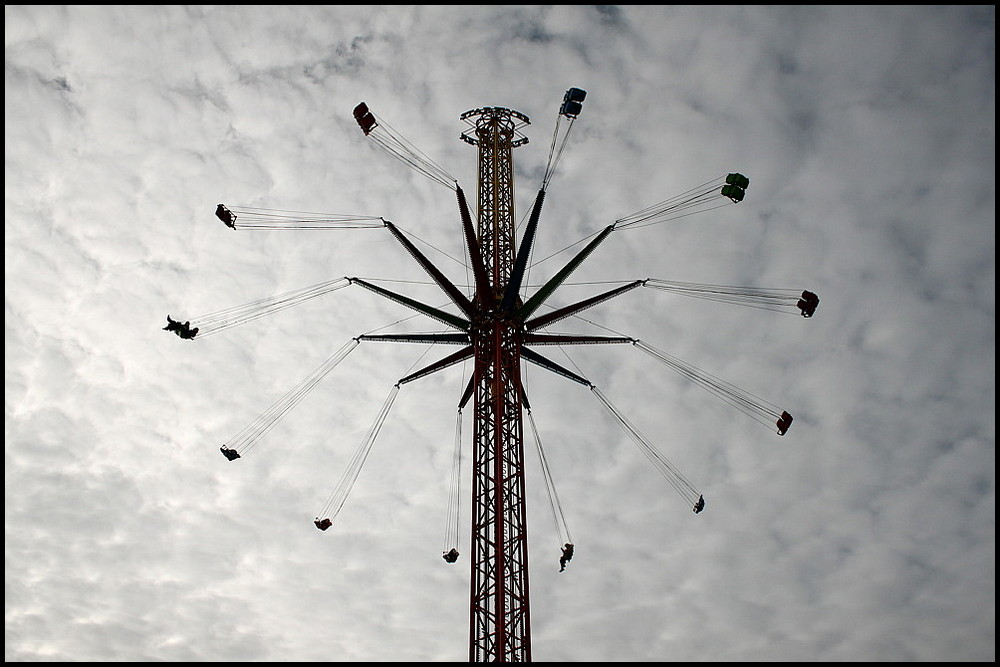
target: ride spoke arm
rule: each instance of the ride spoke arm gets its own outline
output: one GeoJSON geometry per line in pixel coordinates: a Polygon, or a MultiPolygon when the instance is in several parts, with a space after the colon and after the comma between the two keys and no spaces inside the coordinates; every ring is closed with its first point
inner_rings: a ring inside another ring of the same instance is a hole
{"type": "Polygon", "coordinates": [[[402,304],[452,327],[466,332],[470,325],[468,321],[439,309],[432,307],[389,290],[379,287],[356,277],[348,279],[353,283],[357,284],[398,303],[402,304]]]}
{"type": "Polygon", "coordinates": [[[589,387],[593,386],[590,381],[558,364],[527,348],[522,348],[521,353],[522,358],[550,371],[563,376],[576,382],[589,387]]]}
{"type": "Polygon", "coordinates": [[[476,384],[476,374],[473,372],[459,402],[458,408],[460,411],[464,409],[470,399],[472,398],[476,384]]]}
{"type": "Polygon", "coordinates": [[[536,232],[541,209],[544,200],[545,192],[544,188],[539,190],[520,246],[500,308],[501,313],[508,311],[514,308],[521,285],[536,232]]]}
{"type": "Polygon", "coordinates": [[[430,334],[363,334],[358,337],[359,340],[364,341],[403,342],[426,343],[461,344],[469,345],[470,339],[467,334],[455,333],[432,333],[430,334]]]}
{"type": "Polygon", "coordinates": [[[398,384],[404,384],[428,375],[448,367],[466,359],[471,358],[474,354],[474,347],[470,345],[454,353],[399,380],[398,384]]]}
{"type": "Polygon", "coordinates": [[[644,280],[638,280],[628,284],[554,311],[545,315],[530,320],[525,323],[525,330],[532,331],[541,328],[620,295],[644,284],[644,280]]]}
{"type": "Polygon", "coordinates": [[[611,344],[634,343],[635,339],[624,337],[557,334],[537,334],[529,333],[524,335],[522,340],[524,344],[539,345],[562,345],[585,344],[611,344]]]}
{"type": "Polygon", "coordinates": [[[474,311],[474,307],[467,297],[459,291],[457,287],[422,253],[405,237],[393,223],[385,221],[385,225],[410,254],[432,278],[449,297],[467,316],[472,317],[474,311]]]}
{"type": "Polygon", "coordinates": [[[476,295],[481,301],[492,294],[483,256],[472,222],[467,200],[461,187],[456,187],[457,195],[464,233],[472,266],[476,289],[476,295]]]}
{"type": "Polygon", "coordinates": [[[524,320],[532,314],[568,277],[572,273],[615,228],[615,223],[606,228],[565,266],[561,271],[554,276],[517,311],[516,315],[517,319],[524,320]]]}

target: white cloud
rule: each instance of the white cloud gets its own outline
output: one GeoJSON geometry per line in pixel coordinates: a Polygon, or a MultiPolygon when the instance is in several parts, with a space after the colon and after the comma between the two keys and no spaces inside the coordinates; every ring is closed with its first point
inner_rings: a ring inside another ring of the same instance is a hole
{"type": "MultiPolygon", "coordinates": [[[[217,203],[383,216],[444,253],[463,258],[454,195],[368,146],[349,113],[362,99],[475,193],[476,151],[459,140],[462,111],[504,105],[530,115],[529,144],[515,152],[519,218],[535,197],[562,91],[579,85],[589,96],[546,200],[535,256],[545,257],[625,215],[732,170],[749,174],[751,186],[741,205],[638,230],[614,232],[572,280],[661,279],[815,289],[822,303],[811,321],[639,290],[585,314],[790,409],[797,421],[781,439],[628,346],[549,352],[561,364],[576,363],[707,496],[706,513],[693,516],[585,389],[528,367],[528,393],[578,551],[567,572],[558,573],[559,545],[528,438],[533,656],[540,660],[990,660],[994,658],[995,384],[995,8],[362,7],[289,8],[5,7],[5,579],[7,660],[457,660],[466,658],[469,559],[450,567],[440,560],[455,414],[465,369],[457,367],[403,388],[335,529],[323,534],[309,524],[364,436],[389,388],[424,353],[421,347],[363,343],[246,458],[230,464],[215,449],[352,337],[412,314],[355,286],[213,338],[187,343],[160,331],[166,314],[185,318],[346,275],[420,281],[426,277],[384,231],[274,233],[227,230],[212,214],[217,203]]],[[[390,287],[437,305],[446,299],[433,287],[396,283],[390,287]]],[[[530,281],[540,283],[572,255],[566,252],[532,269],[530,281]]],[[[467,279],[464,267],[421,244],[457,283],[467,279]]],[[[565,286],[552,304],[569,304],[598,288],[565,286]]],[[[468,497],[460,551],[468,550],[468,497]]],[[[416,319],[396,329],[436,328],[416,319]]],[[[563,330],[594,328],[569,320],[563,330]]]]}

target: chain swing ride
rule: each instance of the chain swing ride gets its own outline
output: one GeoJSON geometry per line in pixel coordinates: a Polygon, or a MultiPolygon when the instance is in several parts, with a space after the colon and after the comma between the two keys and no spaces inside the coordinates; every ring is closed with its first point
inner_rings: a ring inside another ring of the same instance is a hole
{"type": "Polygon", "coordinates": [[[457,181],[362,103],[354,108],[354,117],[366,138],[382,151],[456,194],[472,285],[463,292],[393,223],[380,217],[218,205],[215,216],[232,230],[314,230],[387,229],[446,295],[459,314],[432,306],[357,277],[339,278],[182,321],[168,317],[165,329],[184,339],[201,340],[355,284],[445,325],[448,331],[418,334],[361,334],[348,341],[316,369],[219,448],[229,462],[247,455],[309,392],[363,342],[400,342],[459,346],[458,350],[399,379],[389,392],[375,420],[313,522],[320,531],[330,530],[347,500],[402,386],[469,359],[475,367],[458,404],[443,554],[446,563],[458,562],[463,410],[473,403],[470,661],[531,661],[524,458],[524,414],[528,420],[561,547],[560,572],[571,560],[575,549],[521,378],[522,360],[587,387],[655,468],[696,514],[705,509],[704,496],[628,419],[590,380],[542,355],[537,347],[628,343],[780,435],[786,434],[793,416],[774,405],[642,341],[624,335],[604,336],[551,333],[546,328],[571,316],[586,322],[579,313],[641,286],[701,299],[812,317],[820,299],[811,291],[701,284],[651,278],[628,281],[592,297],[539,314],[551,296],[612,232],[654,225],[742,201],[750,182],[743,174],[730,173],[624,217],[563,250],[587,242],[560,270],[534,291],[524,281],[531,264],[533,245],[546,192],[587,94],[580,88],[569,88],[559,109],[544,174],[518,245],[516,236],[512,150],[529,142],[521,130],[531,122],[523,113],[501,107],[481,107],[460,115],[468,128],[459,138],[478,149],[478,207],[474,216],[457,181]]]}

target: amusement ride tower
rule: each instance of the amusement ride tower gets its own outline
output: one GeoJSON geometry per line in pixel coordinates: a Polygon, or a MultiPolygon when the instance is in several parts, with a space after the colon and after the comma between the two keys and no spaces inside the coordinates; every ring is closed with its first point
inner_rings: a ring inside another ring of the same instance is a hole
{"type": "MultiPolygon", "coordinates": [[[[328,530],[347,499],[400,386],[469,359],[475,367],[459,403],[459,420],[470,399],[473,405],[470,622],[469,661],[531,661],[531,647],[523,415],[530,412],[521,376],[522,362],[529,362],[590,388],[658,471],[698,514],[706,504],[697,489],[625,418],[589,380],[541,355],[536,347],[588,344],[630,343],[763,424],[784,435],[793,420],[787,412],[634,338],[544,332],[548,326],[641,286],[712,300],[812,316],[819,300],[809,291],[695,284],[655,279],[635,280],[569,305],[536,314],[552,294],[614,230],[660,223],[704,208],[742,201],[749,179],[735,172],[620,219],[596,233],[582,249],[529,297],[524,283],[547,186],[587,93],[571,87],[563,97],[542,184],[535,198],[519,245],[516,238],[513,150],[529,141],[520,130],[530,123],[526,115],[504,107],[482,107],[460,115],[467,127],[460,138],[478,149],[478,207],[474,217],[462,189],[448,173],[406,141],[363,103],[354,108],[355,121],[378,147],[455,192],[473,281],[471,297],[446,277],[392,222],[373,216],[317,214],[218,205],[216,216],[232,229],[311,229],[386,228],[447,296],[459,314],[434,307],[359,278],[338,279],[181,322],[169,318],[166,329],[185,339],[200,339],[353,284],[370,290],[446,325],[452,331],[420,334],[365,334],[355,337],[220,449],[230,462],[239,459],[362,341],[401,342],[459,345],[461,349],[400,379],[389,394],[373,426],[316,519],[317,529],[328,530]]],[[[573,544],[569,540],[563,550],[562,566],[572,558],[573,544]]],[[[454,564],[460,555],[454,547],[443,558],[454,564]]],[[[542,454],[545,484],[551,480],[542,454]]]]}
{"type": "Polygon", "coordinates": [[[464,133],[462,138],[478,148],[479,175],[477,245],[483,261],[473,264],[476,274],[476,313],[470,331],[475,356],[474,393],[471,614],[470,629],[470,660],[528,661],[531,657],[521,380],[520,380],[522,328],[515,315],[518,304],[516,285],[508,298],[515,261],[514,183],[512,149],[524,142],[516,136],[516,121],[527,122],[527,118],[509,109],[485,108],[463,113],[463,120],[475,119],[473,136],[464,133]]]}

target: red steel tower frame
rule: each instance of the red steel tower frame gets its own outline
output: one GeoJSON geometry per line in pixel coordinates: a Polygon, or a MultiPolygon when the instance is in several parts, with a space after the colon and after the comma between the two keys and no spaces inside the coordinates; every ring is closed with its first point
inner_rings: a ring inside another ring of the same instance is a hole
{"type": "Polygon", "coordinates": [[[521,330],[510,309],[501,308],[515,262],[514,186],[512,149],[523,142],[516,134],[517,122],[527,123],[527,117],[506,108],[483,108],[464,113],[463,120],[475,118],[475,136],[462,135],[468,142],[478,147],[479,163],[477,240],[483,261],[487,293],[476,293],[479,316],[473,319],[471,334],[475,358],[473,448],[470,661],[531,661],[527,532],[520,368],[521,352],[521,330]]]}

